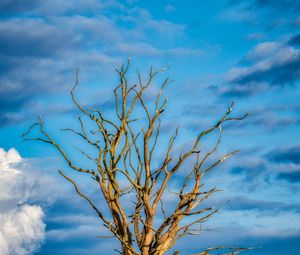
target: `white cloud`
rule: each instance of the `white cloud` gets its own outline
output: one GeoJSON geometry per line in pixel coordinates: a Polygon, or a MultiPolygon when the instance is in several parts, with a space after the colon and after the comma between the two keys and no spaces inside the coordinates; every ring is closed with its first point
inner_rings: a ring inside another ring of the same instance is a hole
{"type": "Polygon", "coordinates": [[[238,66],[231,69],[226,76],[226,81],[231,83],[251,86],[256,83],[261,83],[266,82],[270,85],[282,85],[295,82],[299,76],[299,70],[298,65],[300,58],[300,51],[284,42],[266,42],[258,44],[251,52],[247,54],[246,59],[250,63],[245,66],[238,66]]]}
{"type": "Polygon", "coordinates": [[[118,51],[123,53],[128,54],[131,56],[148,56],[157,57],[162,56],[183,57],[202,57],[206,55],[207,55],[207,51],[212,50],[210,51],[218,50],[216,49],[212,49],[188,48],[178,47],[174,48],[162,49],[155,47],[153,45],[146,43],[120,43],[108,50],[112,52],[117,49],[118,51]]]}
{"type": "Polygon", "coordinates": [[[8,211],[10,212],[0,214],[0,254],[5,255],[9,255],[13,254],[20,255],[25,255],[29,254],[37,249],[40,245],[45,235],[45,225],[43,222],[43,218],[44,214],[40,206],[36,206],[24,205],[19,208],[8,211]]]}
{"type": "Polygon", "coordinates": [[[29,205],[29,202],[35,201],[48,196],[49,190],[45,189],[51,182],[50,178],[46,178],[41,174],[37,175],[35,171],[19,154],[15,149],[11,149],[7,152],[0,147],[0,255],[26,255],[31,253],[40,247],[45,235],[45,225],[43,221],[44,215],[41,206],[33,205],[29,205]]]}
{"type": "Polygon", "coordinates": [[[172,5],[169,4],[165,6],[165,11],[168,12],[172,12],[176,11],[176,7],[172,5]]]}

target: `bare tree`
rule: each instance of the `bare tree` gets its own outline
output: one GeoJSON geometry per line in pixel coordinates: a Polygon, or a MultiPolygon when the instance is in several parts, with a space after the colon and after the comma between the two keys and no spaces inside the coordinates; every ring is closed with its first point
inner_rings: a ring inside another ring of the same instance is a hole
{"type": "MultiPolygon", "coordinates": [[[[182,236],[198,234],[199,230],[194,229],[195,224],[201,224],[218,212],[219,208],[211,207],[203,207],[203,202],[219,190],[215,188],[203,190],[203,177],[229,157],[236,154],[238,150],[233,151],[217,159],[213,157],[207,162],[220,145],[222,133],[221,125],[226,122],[244,119],[247,115],[240,117],[230,117],[234,105],[234,101],[227,110],[213,126],[206,130],[199,132],[191,147],[176,154],[173,149],[178,130],[170,137],[167,148],[164,154],[160,152],[160,164],[154,164],[153,156],[157,148],[161,126],[161,117],[168,99],[161,99],[162,91],[172,80],[166,79],[162,84],[151,106],[145,98],[145,93],[152,83],[153,79],[165,69],[154,71],[151,66],[147,80],[143,80],[140,74],[137,70],[138,84],[130,85],[127,79],[127,74],[129,66],[129,62],[117,71],[119,78],[119,83],[114,90],[115,112],[115,117],[106,118],[102,112],[98,110],[87,109],[79,103],[75,96],[75,90],[78,84],[78,71],[77,71],[75,84],[71,92],[71,96],[74,103],[84,117],[79,116],[80,132],[70,128],[62,130],[71,132],[78,136],[97,151],[97,157],[91,157],[85,149],[79,151],[95,164],[95,168],[83,168],[76,165],[59,143],[46,131],[41,116],[38,123],[33,124],[23,136],[24,140],[38,140],[49,144],[56,148],[71,169],[90,176],[98,186],[103,195],[109,213],[105,214],[102,210],[99,210],[92,198],[82,192],[77,182],[60,170],[60,174],[73,185],[78,195],[88,202],[104,225],[120,242],[122,255],[162,255],[167,253],[182,236]],[[189,170],[177,192],[169,191],[168,184],[177,174],[187,160],[194,162],[188,164],[189,170]],[[219,137],[216,143],[208,152],[203,154],[199,148],[202,138],[216,130],[219,130],[219,137]],[[177,204],[172,208],[164,206],[164,199],[168,191],[177,197],[177,204]],[[134,118],[134,112],[138,109],[139,113],[143,112],[147,123],[138,124],[138,120],[134,118]],[[27,137],[35,126],[39,126],[41,136],[37,138],[27,137]],[[134,206],[128,209],[128,196],[133,200],[134,206]],[[95,124],[96,130],[90,130],[90,124],[86,124],[88,120],[95,124]],[[123,182],[128,183],[128,187],[124,188],[123,182]],[[187,221],[182,219],[192,219],[187,221]]],[[[231,247],[212,247],[196,254],[199,255],[208,255],[223,249],[227,255],[240,253],[245,248],[231,247]]],[[[179,254],[178,250],[173,254],[179,254]]]]}

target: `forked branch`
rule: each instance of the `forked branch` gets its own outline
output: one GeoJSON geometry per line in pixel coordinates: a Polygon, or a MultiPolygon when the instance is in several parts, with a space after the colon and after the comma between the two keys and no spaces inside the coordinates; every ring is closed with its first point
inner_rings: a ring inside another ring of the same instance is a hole
{"type": "MultiPolygon", "coordinates": [[[[71,90],[71,97],[74,104],[82,116],[78,117],[79,129],[67,128],[61,130],[78,136],[91,150],[76,148],[85,158],[80,162],[84,165],[87,161],[91,161],[95,167],[79,168],[62,147],[71,145],[60,145],[44,127],[43,119],[39,117],[39,122],[33,124],[22,136],[25,141],[32,140],[41,141],[53,146],[72,170],[91,176],[97,184],[97,187],[104,197],[107,213],[103,212],[97,208],[92,199],[82,192],[77,182],[59,169],[60,174],[73,185],[78,195],[88,202],[103,223],[120,242],[122,255],[163,255],[173,247],[180,238],[186,235],[194,235],[198,233],[193,226],[205,222],[218,212],[220,208],[210,207],[203,207],[203,202],[220,190],[213,188],[209,190],[202,190],[204,184],[203,180],[206,174],[230,157],[238,152],[238,150],[229,153],[207,165],[207,161],[218,149],[221,143],[222,129],[226,122],[243,120],[248,114],[238,117],[232,117],[234,100],[217,122],[209,128],[198,133],[190,148],[176,157],[173,149],[178,135],[178,127],[169,140],[166,151],[162,151],[159,145],[161,133],[161,121],[168,99],[163,97],[163,92],[172,81],[168,78],[163,81],[155,97],[150,100],[145,100],[147,91],[155,78],[162,72],[166,71],[166,67],[155,71],[151,66],[148,77],[144,81],[142,75],[137,70],[137,78],[138,82],[131,85],[127,75],[129,70],[130,62],[116,70],[119,77],[118,83],[113,91],[115,102],[115,106],[113,110],[114,117],[108,117],[99,109],[89,109],[78,101],[75,94],[79,80],[79,68],[76,72],[75,84],[71,90]],[[171,192],[177,196],[177,201],[170,207],[166,205],[167,191],[171,182],[189,159],[194,162],[187,165],[188,170],[178,192],[171,192]],[[217,141],[209,151],[203,155],[200,147],[203,137],[210,134],[219,128],[219,136],[217,141]],[[40,137],[29,137],[38,126],[40,137]],[[154,162],[159,155],[161,164],[157,166],[154,162]],[[142,116],[140,121],[136,119],[136,115],[142,116]],[[88,130],[91,125],[97,129],[88,130]],[[129,201],[134,203],[133,207],[129,206],[129,201]],[[97,151],[96,156],[89,153],[97,151]],[[182,219],[191,219],[188,223],[182,219]]],[[[212,247],[195,255],[208,255],[212,252],[226,248],[230,252],[226,255],[236,254],[246,249],[235,247],[212,247]]]]}

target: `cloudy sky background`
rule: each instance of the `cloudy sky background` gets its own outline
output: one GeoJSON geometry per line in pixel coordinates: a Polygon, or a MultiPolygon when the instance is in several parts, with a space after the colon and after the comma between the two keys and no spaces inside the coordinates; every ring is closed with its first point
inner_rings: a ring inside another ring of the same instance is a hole
{"type": "MultiPolygon", "coordinates": [[[[15,254],[63,255],[108,254],[118,245],[114,240],[94,238],[106,233],[91,209],[77,197],[74,191],[56,172],[59,167],[67,169],[56,152],[44,144],[22,142],[20,136],[40,114],[44,117],[47,130],[65,145],[72,145],[78,142],[60,132],[60,128],[74,125],[78,112],[74,109],[69,96],[77,67],[81,67],[79,98],[85,106],[102,108],[109,116],[112,110],[112,91],[118,80],[114,69],[132,57],[131,77],[133,83],[136,78],[134,71],[137,66],[144,74],[151,64],[156,68],[170,64],[168,71],[155,81],[155,85],[168,76],[175,80],[165,93],[169,98],[163,129],[165,136],[178,125],[182,127],[177,147],[186,146],[198,132],[210,126],[225,111],[232,99],[236,99],[235,116],[249,111],[250,116],[242,122],[224,125],[224,141],[219,155],[240,147],[241,152],[208,177],[207,183],[225,190],[210,202],[218,205],[230,200],[219,215],[203,227],[208,230],[200,236],[182,240],[177,246],[183,250],[183,255],[198,251],[210,245],[228,245],[261,246],[258,250],[246,252],[245,254],[280,255],[300,253],[300,142],[300,100],[299,80],[300,76],[300,0],[253,0],[241,1],[237,0],[207,1],[144,1],[134,0],[122,1],[78,0],[72,1],[2,0],[0,6],[0,158],[0,253],[4,255],[15,254]]],[[[82,187],[88,187],[87,181],[83,180],[82,187]]],[[[93,187],[86,191],[93,193],[93,187]]]]}

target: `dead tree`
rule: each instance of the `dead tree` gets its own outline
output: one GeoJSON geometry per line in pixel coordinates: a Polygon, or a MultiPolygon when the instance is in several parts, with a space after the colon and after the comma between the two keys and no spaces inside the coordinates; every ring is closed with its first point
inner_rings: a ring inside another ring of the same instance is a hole
{"type": "MultiPolygon", "coordinates": [[[[199,132],[191,147],[174,156],[174,143],[178,133],[178,128],[169,140],[167,149],[164,154],[160,152],[160,165],[156,166],[153,163],[153,156],[157,147],[161,126],[161,117],[168,99],[161,99],[162,91],[172,81],[167,79],[163,82],[151,107],[145,97],[145,93],[152,83],[153,79],[165,69],[154,71],[151,67],[147,78],[145,82],[137,70],[138,84],[130,85],[127,77],[129,62],[117,71],[119,78],[119,84],[114,88],[115,118],[107,118],[102,111],[88,109],[81,105],[75,97],[75,90],[78,84],[78,71],[77,71],[75,84],[71,91],[71,96],[75,105],[81,113],[79,119],[80,131],[69,128],[62,130],[71,132],[78,136],[97,151],[97,157],[90,156],[87,151],[79,151],[95,164],[94,168],[83,168],[76,165],[56,139],[46,131],[41,116],[38,123],[33,124],[27,132],[23,134],[24,140],[38,140],[51,145],[57,150],[68,165],[73,170],[92,177],[102,193],[109,213],[107,214],[97,208],[95,202],[81,191],[77,182],[60,170],[59,173],[69,182],[73,185],[78,195],[88,202],[104,225],[121,244],[121,255],[162,255],[167,253],[181,237],[198,233],[193,227],[197,224],[201,224],[218,212],[219,208],[209,207],[203,207],[203,202],[215,193],[218,189],[203,190],[203,177],[229,157],[236,154],[238,150],[233,151],[217,159],[213,158],[208,165],[204,163],[214,154],[220,144],[222,133],[221,125],[226,122],[244,119],[247,114],[241,117],[230,117],[234,103],[230,105],[227,110],[213,126],[206,130],[199,132]],[[193,160],[193,164],[189,165],[189,170],[181,187],[177,192],[173,192],[178,198],[177,205],[172,209],[164,207],[164,195],[169,192],[168,185],[170,181],[179,171],[187,160],[193,160]],[[208,152],[203,154],[199,148],[203,137],[215,131],[219,129],[219,137],[217,142],[208,152]],[[145,114],[146,123],[142,125],[137,124],[138,120],[133,117],[136,109],[145,114]],[[40,138],[33,138],[28,136],[35,126],[39,127],[40,138]],[[125,199],[129,194],[135,199],[134,206],[128,208],[129,201],[125,199]],[[96,130],[87,130],[87,119],[95,124],[96,130]],[[129,184],[125,190],[119,182],[125,182],[129,184]],[[183,219],[193,219],[186,223],[183,219]],[[140,130],[136,129],[141,126],[140,130]]],[[[213,247],[199,253],[197,255],[207,255],[226,248],[227,255],[240,253],[244,249],[236,247],[213,247]]],[[[178,250],[173,254],[179,254],[178,250]]]]}

